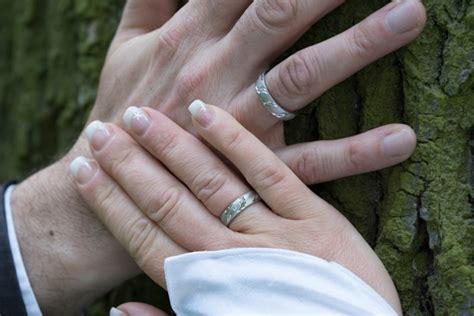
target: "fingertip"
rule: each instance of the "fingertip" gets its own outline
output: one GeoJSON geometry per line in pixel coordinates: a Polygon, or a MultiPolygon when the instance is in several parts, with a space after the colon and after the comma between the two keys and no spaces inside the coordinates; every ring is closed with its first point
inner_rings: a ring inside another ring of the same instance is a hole
{"type": "Polygon", "coordinates": [[[411,149],[407,152],[410,152],[410,156],[412,154],[415,149],[417,145],[417,135],[413,128],[411,126],[404,124],[397,124],[399,128],[398,131],[402,131],[402,130],[407,134],[406,138],[407,148],[411,149]]]}
{"type": "Polygon", "coordinates": [[[134,117],[136,117],[140,110],[138,107],[134,106],[129,106],[124,112],[122,116],[122,122],[124,126],[128,129],[129,129],[131,124],[134,117]]]}
{"type": "Polygon", "coordinates": [[[420,0],[399,0],[391,3],[385,8],[389,8],[389,9],[384,18],[387,29],[393,34],[397,34],[399,35],[407,33],[419,33],[426,21],[426,15],[424,7],[420,0]]]}
{"type": "Polygon", "coordinates": [[[112,316],[126,316],[128,315],[124,312],[118,309],[119,308],[112,307],[109,312],[109,315],[112,316]]]}
{"type": "Polygon", "coordinates": [[[164,316],[168,315],[164,312],[152,306],[147,304],[134,302],[129,302],[131,303],[126,303],[121,305],[116,308],[115,309],[115,310],[119,310],[122,314],[109,314],[112,316],[164,316]]]}
{"type": "Polygon", "coordinates": [[[427,20],[427,14],[426,9],[424,5],[421,0],[418,0],[417,3],[417,11],[419,15],[419,21],[418,28],[420,31],[423,30],[426,24],[427,20]]]}
{"type": "Polygon", "coordinates": [[[385,156],[389,158],[407,158],[412,155],[416,147],[417,139],[416,135],[412,128],[406,125],[402,125],[394,131],[390,133],[383,138],[382,145],[382,151],[385,156]]]}
{"type": "Polygon", "coordinates": [[[410,137],[413,149],[416,147],[417,141],[417,137],[416,133],[411,126],[405,125],[403,125],[403,127],[406,131],[406,132],[410,134],[410,137]]]}
{"type": "Polygon", "coordinates": [[[98,167],[96,162],[92,159],[88,159],[82,156],[78,156],[70,163],[69,168],[69,172],[78,184],[84,185],[90,182],[98,172],[98,167]]]}
{"type": "Polygon", "coordinates": [[[188,110],[190,113],[195,122],[199,124],[201,127],[205,128],[211,125],[213,122],[215,118],[215,112],[212,106],[209,105],[203,102],[202,100],[196,99],[189,105],[188,110]]]}

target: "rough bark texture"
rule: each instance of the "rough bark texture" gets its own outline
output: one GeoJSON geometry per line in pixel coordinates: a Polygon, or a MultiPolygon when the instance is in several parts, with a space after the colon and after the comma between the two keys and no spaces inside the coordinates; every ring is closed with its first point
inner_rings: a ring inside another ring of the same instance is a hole
{"type": "MultiPolygon", "coordinates": [[[[349,218],[379,254],[394,279],[402,300],[404,310],[408,315],[429,314],[471,314],[474,307],[474,189],[473,155],[474,150],[474,0],[424,0],[429,16],[426,30],[416,43],[376,63],[331,90],[305,110],[306,114],[288,124],[287,137],[289,142],[319,139],[331,139],[352,135],[379,125],[392,122],[406,122],[417,131],[419,144],[416,153],[409,161],[400,166],[315,187],[316,191],[332,203],[349,218]]],[[[123,1],[67,0],[0,0],[0,176],[0,181],[21,177],[43,166],[65,151],[79,132],[94,101],[99,74],[106,50],[120,16],[123,1]]],[[[388,1],[377,0],[352,0],[317,24],[293,49],[299,48],[321,41],[349,27],[388,1]]],[[[131,299],[165,305],[164,296],[146,278],[142,277],[114,291],[91,308],[90,315],[105,315],[106,308],[131,299]]]]}

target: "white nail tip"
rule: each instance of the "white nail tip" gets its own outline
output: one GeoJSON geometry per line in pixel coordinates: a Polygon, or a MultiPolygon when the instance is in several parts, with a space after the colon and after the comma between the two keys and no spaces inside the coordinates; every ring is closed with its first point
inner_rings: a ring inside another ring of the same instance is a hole
{"type": "Polygon", "coordinates": [[[138,107],[132,106],[125,111],[122,118],[124,124],[128,129],[130,126],[131,122],[133,118],[141,114],[141,110],[138,107]]]}
{"type": "Polygon", "coordinates": [[[106,130],[105,124],[102,122],[97,120],[92,122],[87,126],[86,130],[86,134],[89,140],[91,140],[94,134],[97,130],[106,130]]]}
{"type": "Polygon", "coordinates": [[[85,157],[81,156],[79,156],[72,161],[69,168],[70,169],[70,173],[75,177],[77,177],[78,172],[81,167],[87,167],[89,166],[89,162],[88,161],[85,157]]]}
{"type": "Polygon", "coordinates": [[[125,316],[127,315],[123,312],[114,307],[112,307],[109,312],[109,315],[112,316],[125,316]]]}
{"type": "Polygon", "coordinates": [[[189,111],[193,117],[197,115],[198,111],[204,108],[205,108],[205,103],[202,101],[198,99],[197,99],[190,104],[188,108],[189,111]]]}

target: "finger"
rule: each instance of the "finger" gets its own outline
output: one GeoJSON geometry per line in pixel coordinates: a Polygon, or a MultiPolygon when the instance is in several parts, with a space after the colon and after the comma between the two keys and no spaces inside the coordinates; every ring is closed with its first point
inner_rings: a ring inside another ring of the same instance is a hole
{"type": "MultiPolygon", "coordinates": [[[[215,217],[220,217],[225,208],[233,202],[238,197],[251,190],[222,160],[198,139],[184,130],[165,115],[158,111],[148,108],[129,107],[125,112],[123,118],[125,128],[135,140],[162,163],[166,166],[168,170],[188,187],[191,191],[206,207],[215,217]]],[[[241,223],[248,223],[248,220],[240,221],[241,217],[254,213],[255,220],[263,220],[265,216],[276,216],[261,203],[256,203],[230,224],[233,231],[242,231],[241,223]]]]}
{"type": "Polygon", "coordinates": [[[313,24],[322,17],[343,3],[345,0],[255,0],[252,5],[248,8],[229,33],[224,39],[227,47],[235,47],[236,43],[239,43],[239,48],[235,50],[236,57],[230,59],[240,66],[236,68],[246,74],[254,74],[264,65],[268,66],[275,58],[294,42],[313,24]]]}
{"type": "Polygon", "coordinates": [[[255,136],[245,129],[228,113],[214,106],[207,105],[197,99],[190,105],[189,110],[193,117],[193,123],[200,135],[215,148],[231,161],[236,168],[241,172],[247,181],[258,193],[270,208],[276,213],[286,218],[299,219],[304,218],[307,212],[311,212],[308,207],[304,207],[305,200],[314,202],[314,195],[291,171],[274,153],[258,140],[255,136]]]}
{"type": "Polygon", "coordinates": [[[163,262],[166,257],[182,254],[186,251],[176,244],[167,236],[147,217],[139,210],[117,183],[100,168],[96,161],[87,159],[83,157],[78,157],[71,163],[70,171],[76,182],[79,192],[85,201],[95,212],[112,234],[136,261],[138,266],[142,269],[156,282],[163,286],[165,285],[163,267],[163,262]]]}
{"type": "Polygon", "coordinates": [[[193,1],[189,1],[183,9],[178,14],[178,19],[193,20],[191,22],[194,26],[195,31],[203,32],[209,35],[216,35],[226,33],[235,23],[246,9],[252,2],[252,0],[241,0],[237,1],[219,0],[197,0],[193,1]]]}
{"type": "Polygon", "coordinates": [[[336,84],[347,78],[367,65],[410,42],[418,36],[423,28],[426,18],[424,7],[419,0],[405,0],[389,4],[350,29],[332,38],[314,46],[303,50],[292,56],[278,65],[267,74],[267,81],[269,89],[276,100],[289,111],[294,111],[300,109],[336,84]]]}
{"type": "Polygon", "coordinates": [[[218,41],[235,22],[252,0],[227,1],[229,0],[196,0],[189,1],[166,23],[154,31],[149,33],[147,37],[143,39],[145,45],[152,45],[152,51],[158,51],[161,53],[154,57],[156,64],[168,64],[178,50],[182,53],[196,54],[196,49],[207,41],[218,41]]]}
{"type": "Polygon", "coordinates": [[[110,312],[110,316],[166,316],[167,314],[163,311],[156,308],[150,305],[142,303],[131,302],[127,303],[121,305],[116,308],[112,308],[110,312]]]}
{"type": "Polygon", "coordinates": [[[285,162],[300,179],[307,184],[312,184],[325,182],[381,169],[397,164],[409,158],[416,146],[416,135],[409,126],[398,124],[391,124],[348,138],[330,141],[319,141],[294,145],[277,150],[278,157],[285,162]]]}
{"type": "Polygon", "coordinates": [[[225,0],[196,0],[189,2],[177,12],[169,22],[161,28],[151,34],[155,41],[157,49],[163,51],[169,51],[169,54],[173,54],[177,49],[194,51],[197,44],[202,44],[203,40],[209,40],[213,38],[221,38],[223,34],[228,31],[252,0],[231,1],[225,0]]]}
{"type": "Polygon", "coordinates": [[[160,27],[173,16],[177,9],[177,0],[128,0],[126,4],[119,28],[118,35],[122,37],[126,36],[143,34],[154,30],[160,27]]]}
{"type": "MultiPolygon", "coordinates": [[[[425,10],[420,0],[405,0],[389,4],[350,29],[338,35],[323,42],[307,48],[289,57],[267,73],[266,78],[269,91],[275,100],[287,111],[297,111],[335,85],[344,80],[367,65],[410,42],[418,36],[423,28],[426,20],[425,10]]],[[[259,123],[263,126],[269,126],[275,123],[275,118],[260,104],[253,85],[246,92],[247,115],[250,119],[256,117],[261,118],[259,123]]]]}
{"type": "Polygon", "coordinates": [[[135,142],[126,132],[114,125],[97,121],[90,123],[86,130],[90,142],[92,154],[103,170],[109,174],[123,189],[143,212],[177,243],[190,250],[200,250],[204,249],[217,238],[226,238],[231,231],[221,224],[218,219],[211,215],[181,182],[172,175],[155,159],[135,142]]]}

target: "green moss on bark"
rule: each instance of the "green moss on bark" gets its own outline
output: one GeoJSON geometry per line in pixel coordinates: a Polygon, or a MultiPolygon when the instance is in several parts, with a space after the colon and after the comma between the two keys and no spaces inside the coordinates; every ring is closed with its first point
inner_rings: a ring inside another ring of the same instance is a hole
{"type": "MultiPolygon", "coordinates": [[[[426,30],[418,40],[407,48],[378,62],[326,93],[314,104],[317,108],[309,112],[317,128],[315,134],[324,139],[332,139],[351,135],[385,123],[404,122],[412,126],[418,134],[419,146],[413,158],[401,166],[373,174],[338,181],[318,187],[318,191],[342,211],[375,247],[394,279],[402,300],[403,307],[407,314],[470,314],[473,310],[474,280],[473,257],[473,217],[471,172],[472,160],[469,155],[471,130],[474,125],[473,65],[474,61],[474,3],[466,1],[432,1],[423,1],[428,8],[429,20],[426,30]]],[[[354,1],[318,24],[318,40],[348,27],[343,21],[358,21],[362,16],[353,14],[361,8],[368,14],[374,3],[354,1]]],[[[299,124],[295,121],[290,124],[287,132],[291,141],[303,140],[304,132],[292,130],[299,124]]],[[[308,34],[305,43],[310,44],[316,37],[308,34]]]]}

